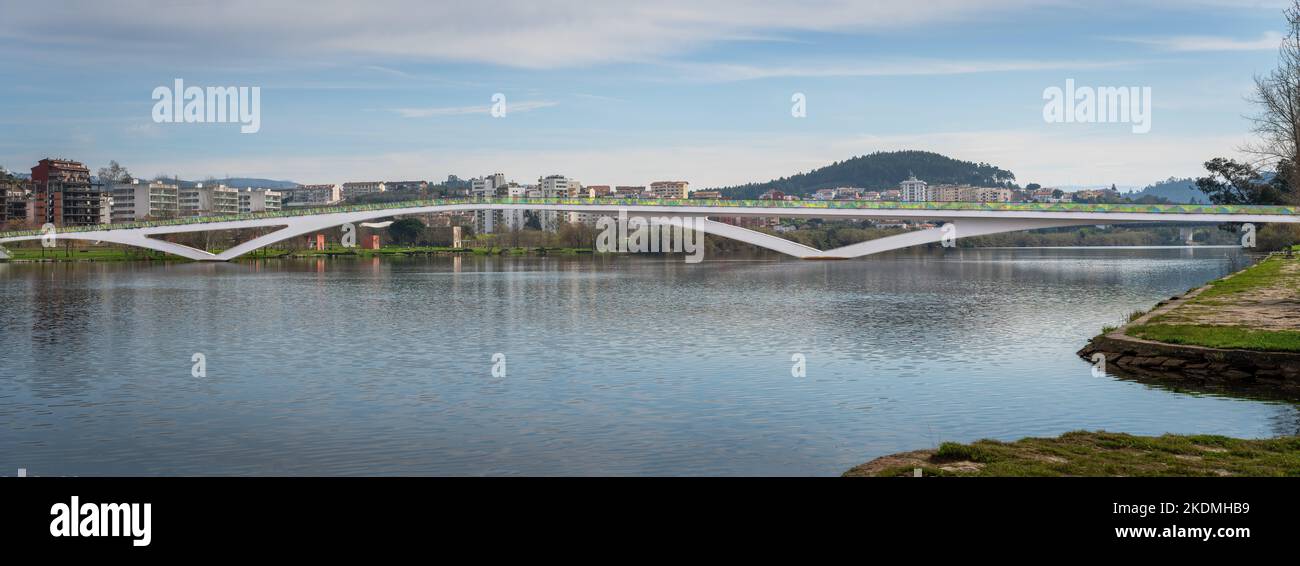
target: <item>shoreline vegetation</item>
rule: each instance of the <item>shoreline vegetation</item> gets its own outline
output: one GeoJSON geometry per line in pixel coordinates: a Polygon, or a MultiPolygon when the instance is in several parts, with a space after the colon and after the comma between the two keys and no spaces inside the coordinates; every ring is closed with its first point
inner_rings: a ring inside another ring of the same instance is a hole
{"type": "Polygon", "coordinates": [[[1166,343],[1221,348],[1267,351],[1300,352],[1300,259],[1273,256],[1235,274],[1212,282],[1175,307],[1139,323],[1135,321],[1124,330],[1127,336],[1166,343]]]}
{"type": "MultiPolygon", "coordinates": [[[[1155,379],[1159,383],[1195,382],[1213,387],[1258,387],[1271,392],[1295,392],[1300,385],[1300,257],[1273,255],[1252,266],[1159,304],[1151,312],[1131,312],[1121,326],[1104,328],[1079,354],[1088,361],[1106,363],[1105,369],[1121,378],[1155,379]]],[[[1137,436],[1119,433],[1078,431],[1055,438],[1027,438],[1008,443],[987,439],[968,444],[945,442],[937,448],[888,455],[850,469],[844,477],[913,477],[919,469],[922,476],[1300,476],[1300,436],[1253,440],[1206,435],[1137,436]]]]}
{"type": "Polygon", "coordinates": [[[1126,323],[1116,327],[1107,326],[1079,352],[1080,356],[1108,372],[1123,376],[1246,389],[1269,389],[1292,394],[1300,392],[1300,255],[1271,255],[1252,266],[1160,303],[1150,311],[1129,313],[1126,323]]]}
{"type": "Polygon", "coordinates": [[[923,476],[958,477],[989,477],[1144,476],[1300,476],[1300,437],[1283,437],[1268,439],[1239,439],[1210,435],[1182,435],[1140,436],[1118,433],[1076,431],[1053,438],[1027,438],[1012,442],[982,440],[968,444],[945,442],[935,449],[888,455],[855,467],[844,473],[842,477],[914,477],[918,468],[923,476]]]}

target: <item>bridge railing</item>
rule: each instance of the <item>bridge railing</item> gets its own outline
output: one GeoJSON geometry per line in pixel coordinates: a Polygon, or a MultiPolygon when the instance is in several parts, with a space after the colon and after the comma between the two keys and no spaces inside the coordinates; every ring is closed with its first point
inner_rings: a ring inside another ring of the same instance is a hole
{"type": "MultiPolygon", "coordinates": [[[[703,207],[723,209],[762,208],[889,210],[955,211],[1095,212],[1108,213],[1296,215],[1300,214],[1300,206],[1278,206],[1159,204],[1012,203],[1008,202],[944,202],[775,200],[674,199],[609,198],[449,198],[323,207],[295,207],[278,211],[216,216],[205,216],[59,228],[57,233],[71,233],[112,230],[123,230],[251,220],[449,205],[484,204],[559,205],[569,206],[606,205],[679,207],[703,207]]],[[[42,235],[40,230],[0,231],[0,238],[35,236],[42,235]]]]}

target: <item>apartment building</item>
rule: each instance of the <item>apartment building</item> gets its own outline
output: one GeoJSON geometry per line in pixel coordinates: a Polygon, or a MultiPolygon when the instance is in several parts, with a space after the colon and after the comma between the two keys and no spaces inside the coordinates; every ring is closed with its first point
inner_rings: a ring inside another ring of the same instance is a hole
{"type": "Polygon", "coordinates": [[[342,200],[340,184],[316,184],[314,185],[303,185],[278,191],[282,194],[282,204],[286,207],[305,207],[328,206],[336,204],[342,200]]]}
{"type": "MultiPolygon", "coordinates": [[[[575,181],[561,175],[551,175],[539,178],[537,187],[537,191],[541,198],[563,198],[569,196],[571,185],[581,185],[575,181]]],[[[538,211],[539,222],[543,231],[551,232],[557,230],[562,217],[559,211],[538,211]]],[[[564,219],[568,219],[566,214],[564,219]]]]}
{"type": "Polygon", "coordinates": [[[387,191],[404,192],[417,192],[422,195],[428,194],[429,184],[427,181],[390,181],[385,183],[387,191]]]}
{"type": "Polygon", "coordinates": [[[45,158],[31,169],[31,181],[33,205],[33,221],[43,223],[51,223],[58,227],[73,226],[88,226],[107,223],[111,220],[111,196],[104,189],[102,184],[92,181],[88,167],[79,162],[65,159],[45,158]]]}
{"type": "Polygon", "coordinates": [[[612,196],[619,198],[639,198],[646,193],[646,187],[642,186],[616,186],[612,196]]]}
{"type": "Polygon", "coordinates": [[[497,196],[497,189],[507,186],[505,175],[501,173],[495,173],[488,176],[475,178],[470,180],[470,196],[480,198],[491,198],[497,196]]]}
{"type": "Polygon", "coordinates": [[[346,182],[341,185],[341,198],[349,200],[365,195],[380,193],[386,192],[387,188],[386,183],[379,181],[366,181],[364,182],[346,182]]]}
{"type": "Polygon", "coordinates": [[[910,175],[908,179],[900,183],[898,191],[899,195],[898,200],[905,201],[915,202],[932,200],[928,184],[924,181],[917,179],[914,175],[910,175]]]}
{"type": "Polygon", "coordinates": [[[0,182],[0,226],[26,224],[31,221],[31,199],[27,194],[27,190],[23,188],[22,183],[16,182],[0,182]]]}
{"type": "Polygon", "coordinates": [[[118,223],[175,218],[179,217],[179,189],[177,185],[156,181],[141,181],[137,179],[127,183],[114,183],[111,188],[112,199],[111,222],[118,223]]]}
{"type": "MultiPolygon", "coordinates": [[[[508,183],[504,174],[500,173],[495,173],[490,175],[475,178],[470,180],[470,196],[474,198],[489,199],[508,195],[512,183],[508,183]]],[[[499,232],[514,224],[506,221],[504,211],[494,210],[481,210],[475,212],[475,224],[479,232],[487,234],[499,232]]],[[[522,228],[522,220],[517,224],[522,228]]]]}
{"type": "Polygon", "coordinates": [[[283,210],[283,197],[282,193],[274,190],[249,188],[239,191],[239,213],[244,214],[262,212],[273,212],[283,210]]]}
{"type": "Polygon", "coordinates": [[[205,186],[202,182],[193,186],[179,189],[179,216],[198,216],[231,215],[239,213],[239,190],[219,184],[205,186]]]}
{"type": "Polygon", "coordinates": [[[684,199],[688,197],[689,193],[689,183],[684,181],[657,181],[650,184],[649,192],[656,198],[673,199],[684,199]]]}
{"type": "Polygon", "coordinates": [[[0,226],[9,225],[21,225],[28,224],[32,219],[33,206],[23,182],[15,180],[13,181],[0,181],[0,226]]]}

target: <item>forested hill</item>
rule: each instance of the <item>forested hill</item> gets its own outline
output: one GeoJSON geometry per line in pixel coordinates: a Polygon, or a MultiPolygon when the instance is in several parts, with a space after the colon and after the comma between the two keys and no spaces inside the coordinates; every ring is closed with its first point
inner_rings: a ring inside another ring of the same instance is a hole
{"type": "Polygon", "coordinates": [[[1135,199],[1145,196],[1151,196],[1164,198],[1174,203],[1197,203],[1204,204],[1209,202],[1206,195],[1196,188],[1194,179],[1169,177],[1169,179],[1152,184],[1137,192],[1124,195],[1135,199]]]}
{"type": "Polygon", "coordinates": [[[937,153],[922,151],[900,151],[896,152],[879,152],[857,157],[807,172],[762,183],[756,183],[720,189],[726,197],[737,199],[752,199],[769,190],[775,189],[790,194],[806,194],[823,188],[856,187],[874,190],[894,189],[911,174],[931,184],[968,184],[978,186],[1010,186],[1016,178],[1012,172],[984,163],[975,163],[957,160],[937,153]]]}

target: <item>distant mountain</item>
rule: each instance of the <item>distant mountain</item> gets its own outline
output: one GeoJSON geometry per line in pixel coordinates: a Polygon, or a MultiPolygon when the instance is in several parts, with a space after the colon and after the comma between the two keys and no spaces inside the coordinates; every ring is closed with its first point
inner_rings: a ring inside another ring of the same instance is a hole
{"type": "Polygon", "coordinates": [[[291,181],[262,179],[258,178],[228,178],[215,181],[233,188],[254,188],[283,189],[296,187],[299,184],[291,181]]]}
{"type": "Polygon", "coordinates": [[[1162,197],[1173,203],[1193,204],[1195,203],[1204,204],[1209,202],[1207,196],[1196,188],[1194,179],[1188,178],[1177,178],[1172,177],[1147,186],[1139,191],[1125,193],[1124,196],[1136,199],[1146,196],[1162,197]]]}
{"type": "Polygon", "coordinates": [[[727,197],[741,199],[752,199],[769,190],[775,189],[788,194],[807,194],[823,188],[856,187],[874,190],[894,189],[911,174],[931,184],[967,184],[981,186],[1011,186],[1016,178],[1013,173],[989,164],[960,161],[937,153],[922,151],[898,151],[894,152],[879,152],[853,158],[807,172],[762,183],[755,183],[718,189],[727,197]]]}
{"type": "Polygon", "coordinates": [[[201,182],[207,184],[223,184],[232,188],[251,188],[284,189],[290,188],[298,186],[298,183],[290,181],[275,180],[254,178],[237,178],[213,179],[202,181],[193,181],[170,178],[160,178],[159,180],[175,184],[183,188],[192,187],[201,182]]]}

